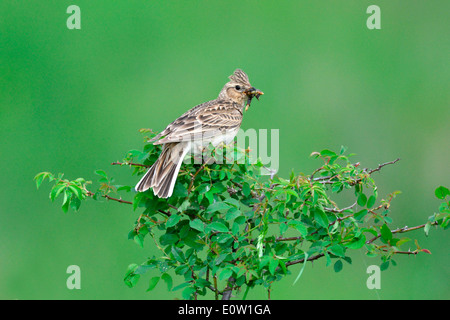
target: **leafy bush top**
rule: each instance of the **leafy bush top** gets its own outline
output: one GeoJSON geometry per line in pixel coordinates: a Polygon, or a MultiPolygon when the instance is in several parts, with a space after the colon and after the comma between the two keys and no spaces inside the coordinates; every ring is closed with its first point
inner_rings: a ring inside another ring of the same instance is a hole
{"type": "MultiPolygon", "coordinates": [[[[183,299],[195,299],[211,290],[217,298],[229,299],[232,291],[245,288],[243,299],[251,287],[264,286],[269,291],[272,284],[290,274],[289,266],[303,263],[295,282],[301,275],[306,262],[325,257],[327,266],[333,266],[334,272],[339,272],[347,262],[351,264],[350,251],[363,250],[370,256],[379,256],[382,271],[395,263],[394,255],[401,254],[431,253],[426,249],[422,249],[416,241],[414,250],[401,249],[410,240],[402,233],[423,228],[427,235],[432,225],[438,225],[446,229],[449,221],[449,190],[444,187],[436,188],[436,196],[443,201],[438,213],[432,214],[424,224],[416,227],[392,228],[391,202],[399,192],[392,192],[381,200],[375,182],[371,175],[387,165],[396,163],[399,159],[382,164],[371,171],[352,161],[343,146],[338,153],[328,150],[313,152],[312,156],[321,160],[321,166],[309,175],[291,173],[289,178],[263,176],[260,171],[265,168],[261,162],[251,163],[248,150],[241,150],[234,146],[207,150],[207,155],[216,159],[233,151],[235,162],[222,164],[182,164],[173,195],[168,199],[161,199],[153,195],[152,190],[142,193],[134,193],[132,201],[124,200],[115,193],[132,193],[133,187],[119,185],[102,170],[94,172],[100,177],[98,189],[91,191],[91,182],[82,178],[68,180],[48,172],[39,173],[35,178],[37,187],[46,179],[55,184],[49,194],[52,201],[62,195],[62,211],[67,212],[69,208],[78,211],[82,201],[88,198],[99,199],[103,198],[131,205],[140,214],[128,236],[141,246],[147,241],[162,252],[141,264],[129,264],[124,280],[129,287],[133,287],[142,275],[155,268],[160,274],[151,278],[148,290],[152,290],[162,279],[171,291],[181,290],[183,299]],[[354,201],[340,205],[336,199],[340,193],[348,193],[354,201]],[[173,284],[173,274],[181,276],[181,283],[173,284]]],[[[124,160],[112,164],[134,167],[133,175],[142,173],[157,160],[161,147],[147,142],[142,151],[130,150],[124,160]]],[[[151,130],[143,129],[147,141],[155,135],[151,130]]]]}

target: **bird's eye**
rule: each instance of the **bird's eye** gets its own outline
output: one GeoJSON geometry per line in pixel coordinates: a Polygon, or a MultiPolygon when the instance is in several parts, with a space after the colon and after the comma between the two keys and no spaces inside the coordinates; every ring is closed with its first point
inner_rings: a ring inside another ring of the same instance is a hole
{"type": "Polygon", "coordinates": [[[241,88],[241,86],[237,85],[235,87],[236,90],[240,90],[241,88]]]}

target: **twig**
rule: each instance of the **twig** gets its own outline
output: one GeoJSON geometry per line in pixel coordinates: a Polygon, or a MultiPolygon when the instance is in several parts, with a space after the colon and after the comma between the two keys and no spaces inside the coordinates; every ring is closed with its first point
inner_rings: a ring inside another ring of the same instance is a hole
{"type": "Polygon", "coordinates": [[[373,173],[374,172],[378,171],[385,166],[389,165],[394,164],[399,161],[400,161],[400,158],[396,158],[398,159],[391,161],[381,164],[376,168],[368,171],[368,173],[369,175],[373,173]]]}
{"type": "Polygon", "coordinates": [[[351,205],[347,207],[341,209],[325,208],[324,209],[325,211],[335,213],[341,213],[345,211],[346,210],[352,209],[355,205],[356,207],[357,202],[356,202],[351,205]]]}
{"type": "Polygon", "coordinates": [[[206,162],[195,172],[196,173],[192,175],[190,183],[188,189],[188,195],[191,191],[193,186],[193,184],[197,175],[204,169],[207,164],[207,162],[206,162]]]}
{"type": "MultiPolygon", "coordinates": [[[[295,260],[287,262],[285,265],[288,266],[296,264],[305,262],[305,259],[297,259],[299,260],[295,260]]],[[[320,258],[324,256],[324,253],[321,253],[314,256],[309,257],[307,260],[308,261],[313,261],[320,258]]]]}
{"type": "MultiPolygon", "coordinates": [[[[120,198],[115,198],[110,196],[106,194],[105,194],[101,196],[109,200],[115,201],[120,203],[131,204],[132,204],[132,202],[123,200],[120,198]]],[[[162,213],[170,217],[172,213],[159,209],[158,208],[158,212],[162,213]]],[[[95,194],[88,190],[86,190],[86,195],[91,197],[95,196],[93,195],[95,194]]],[[[168,204],[168,206],[176,210],[178,210],[178,208],[170,204],[168,204]]]]}
{"type": "MultiPolygon", "coordinates": [[[[408,232],[419,229],[424,228],[426,224],[422,224],[414,227],[407,227],[399,228],[395,230],[392,231],[393,234],[397,233],[401,233],[408,232]]],[[[284,265],[288,266],[305,262],[305,259],[299,259],[297,260],[289,261],[284,265]]],[[[306,261],[313,261],[318,259],[324,256],[324,253],[321,253],[314,256],[309,257],[306,261]]],[[[417,254],[420,250],[418,251],[394,251],[394,253],[405,254],[417,254]]],[[[381,237],[381,233],[375,237],[367,241],[366,240],[366,244],[369,244],[381,237]]],[[[438,221],[434,221],[436,222],[431,223],[432,225],[436,225],[438,221]]]]}
{"type": "MultiPolygon", "coordinates": [[[[410,227],[404,226],[406,227],[396,229],[390,232],[392,233],[392,234],[408,232],[419,229],[423,228],[427,225],[426,224],[422,224],[414,227],[410,227]]],[[[367,241],[366,240],[366,244],[369,244],[381,237],[381,233],[367,241]]],[[[432,222],[431,225],[435,225],[439,222],[436,221],[434,222],[432,222]]]]}
{"type": "MultiPolygon", "coordinates": [[[[419,250],[415,250],[413,251],[394,251],[391,253],[396,254],[403,254],[412,255],[416,255],[421,251],[419,250]]],[[[386,249],[382,249],[382,251],[387,252],[389,251],[386,249]]]]}
{"type": "MultiPolygon", "coordinates": [[[[132,202],[123,200],[120,198],[114,198],[106,194],[105,194],[101,196],[109,200],[116,201],[120,203],[132,204],[132,202]]],[[[86,190],[86,195],[93,197],[94,195],[95,194],[90,191],[86,190]]]]}
{"type": "Polygon", "coordinates": [[[140,164],[136,163],[128,162],[121,163],[123,162],[112,162],[111,165],[127,165],[134,166],[143,167],[147,168],[151,166],[148,165],[140,164]]]}
{"type": "MultiPolygon", "coordinates": [[[[313,178],[313,176],[316,172],[322,168],[319,168],[314,171],[310,178],[310,181],[321,182],[319,183],[326,184],[331,184],[334,182],[330,180],[334,178],[337,176],[327,176],[323,177],[313,178]]],[[[400,158],[395,159],[395,160],[383,163],[384,164],[379,164],[377,168],[368,170],[367,168],[362,170],[366,173],[370,175],[375,172],[379,171],[384,167],[388,165],[394,164],[399,161],[400,161],[400,158]]],[[[360,178],[352,182],[353,185],[361,181],[363,179],[361,178],[360,178]]],[[[357,164],[353,164],[353,166],[356,166],[360,164],[358,162],[357,164]]]]}
{"type": "MultiPolygon", "coordinates": [[[[320,167],[313,171],[313,172],[310,177],[310,181],[314,181],[317,180],[313,178],[316,173],[323,169],[323,166],[320,167]]],[[[318,181],[320,179],[321,181],[321,178],[317,178],[318,181]]]]}

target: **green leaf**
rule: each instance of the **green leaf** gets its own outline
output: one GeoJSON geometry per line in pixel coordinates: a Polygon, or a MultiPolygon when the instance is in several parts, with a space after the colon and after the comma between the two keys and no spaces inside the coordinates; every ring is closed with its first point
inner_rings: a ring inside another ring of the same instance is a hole
{"type": "Polygon", "coordinates": [[[231,231],[233,235],[238,236],[239,234],[239,224],[235,222],[234,222],[232,226],[232,227],[231,231]]]}
{"type": "Polygon", "coordinates": [[[107,179],[107,173],[106,175],[105,171],[101,170],[98,170],[94,171],[94,173],[107,179]]]}
{"type": "Polygon", "coordinates": [[[396,247],[400,247],[403,244],[412,240],[406,237],[403,238],[399,239],[395,245],[396,247]]]}
{"type": "Polygon", "coordinates": [[[299,231],[302,236],[305,237],[306,237],[308,233],[307,228],[302,222],[295,220],[290,220],[288,223],[288,225],[293,227],[298,231],[299,231]]]}
{"type": "Polygon", "coordinates": [[[140,275],[134,273],[138,266],[137,264],[130,264],[127,269],[126,276],[125,274],[124,280],[125,284],[129,287],[131,288],[131,287],[135,286],[138,281],[140,277],[140,275]]]}
{"type": "Polygon", "coordinates": [[[205,229],[204,224],[200,219],[197,218],[189,222],[190,227],[197,230],[201,232],[204,232],[205,229]]]}
{"type": "Polygon", "coordinates": [[[231,207],[227,212],[225,218],[225,220],[229,221],[234,219],[241,215],[241,211],[238,209],[234,207],[231,207]]]}
{"type": "Polygon", "coordinates": [[[188,191],[187,189],[182,183],[178,182],[175,185],[174,189],[173,194],[174,197],[178,197],[180,198],[187,197],[188,195],[188,191]]]}
{"type": "Polygon", "coordinates": [[[243,185],[242,190],[243,194],[247,197],[250,195],[251,191],[250,186],[249,184],[245,182],[243,185]]]}
{"type": "Polygon", "coordinates": [[[66,187],[66,185],[64,184],[58,184],[53,187],[50,194],[50,198],[53,202],[58,196],[66,187]]]}
{"type": "Polygon", "coordinates": [[[216,238],[218,243],[224,243],[228,241],[228,240],[232,238],[232,235],[228,233],[220,233],[216,238]]]}
{"type": "Polygon", "coordinates": [[[297,198],[301,198],[300,197],[296,191],[291,189],[286,189],[286,193],[289,194],[290,194],[295,197],[297,198]]]}
{"type": "Polygon", "coordinates": [[[83,193],[80,187],[79,187],[75,185],[69,185],[68,187],[72,192],[73,193],[74,193],[77,198],[81,200],[83,195],[83,193]]]}
{"type": "Polygon", "coordinates": [[[134,242],[140,246],[142,249],[144,245],[144,235],[140,234],[136,234],[134,237],[134,242]]]}
{"type": "Polygon", "coordinates": [[[192,296],[195,292],[195,288],[191,287],[188,287],[183,290],[182,295],[183,299],[188,300],[189,300],[193,297],[192,296]]]}
{"type": "Polygon", "coordinates": [[[223,269],[220,273],[218,277],[221,280],[226,280],[230,278],[233,274],[233,272],[230,268],[227,268],[223,269]]]}
{"type": "Polygon", "coordinates": [[[188,282],[183,282],[185,283],[181,283],[180,285],[175,286],[172,290],[172,291],[176,291],[185,287],[189,286],[191,284],[188,282]]]}
{"type": "Polygon", "coordinates": [[[161,276],[161,279],[166,283],[168,291],[171,291],[173,285],[173,281],[171,276],[167,273],[163,273],[161,276]]]}
{"type": "Polygon", "coordinates": [[[135,211],[139,205],[141,201],[141,200],[144,196],[144,193],[140,192],[138,192],[134,197],[132,202],[133,210],[135,211]]]}
{"type": "Polygon", "coordinates": [[[381,235],[384,240],[388,241],[392,239],[392,233],[388,226],[385,224],[383,224],[380,229],[381,235]]]}
{"type": "Polygon", "coordinates": [[[238,224],[239,225],[241,225],[245,223],[246,221],[246,217],[244,216],[240,216],[236,218],[235,218],[234,222],[238,224]]]}
{"type": "Polygon", "coordinates": [[[295,229],[297,229],[303,237],[306,237],[308,234],[307,228],[304,224],[300,223],[295,225],[295,229]]]}
{"type": "Polygon", "coordinates": [[[325,149],[321,151],[320,154],[322,156],[329,156],[327,157],[335,156],[336,154],[336,153],[330,150],[326,149],[325,149]]]}
{"type": "Polygon", "coordinates": [[[120,185],[121,186],[117,186],[117,191],[121,191],[130,192],[133,187],[132,186],[120,185]]]}
{"type": "Polygon", "coordinates": [[[67,214],[70,203],[71,193],[66,188],[64,191],[64,197],[62,205],[62,209],[65,214],[66,212],[67,214]]]}
{"type": "Polygon", "coordinates": [[[274,258],[272,258],[269,263],[269,271],[273,276],[275,273],[276,269],[278,266],[279,260],[274,258]]]}
{"type": "Polygon", "coordinates": [[[48,174],[47,172],[42,172],[38,174],[34,177],[34,180],[36,180],[36,186],[38,190],[41,184],[48,174]]]}
{"type": "Polygon", "coordinates": [[[74,211],[78,211],[80,206],[81,206],[81,201],[80,199],[76,197],[72,197],[71,201],[70,202],[70,206],[74,211]]]}
{"type": "Polygon", "coordinates": [[[363,247],[366,241],[366,237],[363,235],[362,235],[358,238],[356,238],[351,242],[347,244],[346,245],[347,248],[354,249],[359,249],[363,247]]]}
{"type": "Polygon", "coordinates": [[[166,233],[160,237],[160,241],[161,245],[165,246],[168,245],[176,243],[179,239],[179,238],[177,234],[170,234],[166,233]]]}
{"type": "Polygon", "coordinates": [[[364,193],[360,193],[357,199],[357,204],[362,207],[364,207],[365,206],[367,202],[367,198],[365,194],[364,193]]]}
{"type": "Polygon", "coordinates": [[[281,223],[279,226],[281,236],[282,235],[286,232],[286,231],[288,227],[289,226],[285,223],[281,223]]]}
{"type": "Polygon", "coordinates": [[[367,204],[367,208],[369,208],[369,209],[373,207],[376,201],[376,197],[372,195],[372,196],[369,197],[367,204]]]}
{"type": "Polygon", "coordinates": [[[212,222],[207,226],[209,230],[210,229],[220,232],[229,232],[229,229],[223,223],[219,222],[212,222]]]}
{"type": "Polygon", "coordinates": [[[343,246],[338,244],[337,244],[328,248],[328,251],[333,254],[340,257],[345,257],[345,250],[343,246]]]}
{"type": "Polygon", "coordinates": [[[384,271],[384,270],[388,269],[389,265],[389,259],[388,261],[384,261],[380,266],[380,271],[384,271]]]}
{"type": "Polygon", "coordinates": [[[450,195],[450,193],[449,189],[443,186],[441,186],[435,189],[435,194],[438,199],[445,199],[446,196],[450,195]]]}
{"type": "Polygon", "coordinates": [[[175,226],[180,220],[180,215],[176,214],[172,214],[168,219],[166,222],[166,226],[167,228],[175,226]]]}
{"type": "Polygon", "coordinates": [[[222,202],[215,202],[208,206],[207,210],[206,211],[207,213],[211,213],[223,210],[227,210],[231,207],[229,204],[222,202]]]}
{"type": "Polygon", "coordinates": [[[325,228],[328,228],[329,221],[326,215],[322,210],[316,209],[314,212],[314,218],[319,225],[325,228]]]}
{"type": "Polygon", "coordinates": [[[368,212],[368,210],[366,209],[364,209],[354,214],[354,218],[359,221],[363,221],[368,212]]]}
{"type": "Polygon", "coordinates": [[[181,249],[174,246],[172,246],[171,251],[171,252],[176,260],[181,263],[185,263],[186,261],[185,257],[184,256],[183,251],[181,249]]]}
{"type": "Polygon", "coordinates": [[[187,199],[179,206],[178,211],[179,212],[183,212],[189,207],[190,203],[189,199],[187,199]]]}
{"type": "Polygon", "coordinates": [[[241,204],[239,201],[233,198],[228,198],[223,201],[225,202],[235,207],[235,208],[239,209],[239,208],[241,204]]]}
{"type": "Polygon", "coordinates": [[[147,290],[145,291],[148,292],[154,289],[158,283],[160,279],[160,277],[156,276],[154,277],[152,277],[149,282],[149,286],[147,290]]]}
{"type": "Polygon", "coordinates": [[[340,259],[336,261],[334,265],[334,270],[336,273],[341,271],[343,267],[343,264],[341,260],[340,259]]]}

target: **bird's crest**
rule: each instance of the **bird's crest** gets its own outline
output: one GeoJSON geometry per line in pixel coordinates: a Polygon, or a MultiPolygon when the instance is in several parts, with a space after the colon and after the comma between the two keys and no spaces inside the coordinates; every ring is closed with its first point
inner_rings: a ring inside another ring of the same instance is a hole
{"type": "Polygon", "coordinates": [[[233,82],[248,85],[250,85],[248,77],[246,73],[240,69],[236,69],[233,75],[229,76],[229,79],[233,82]]]}

